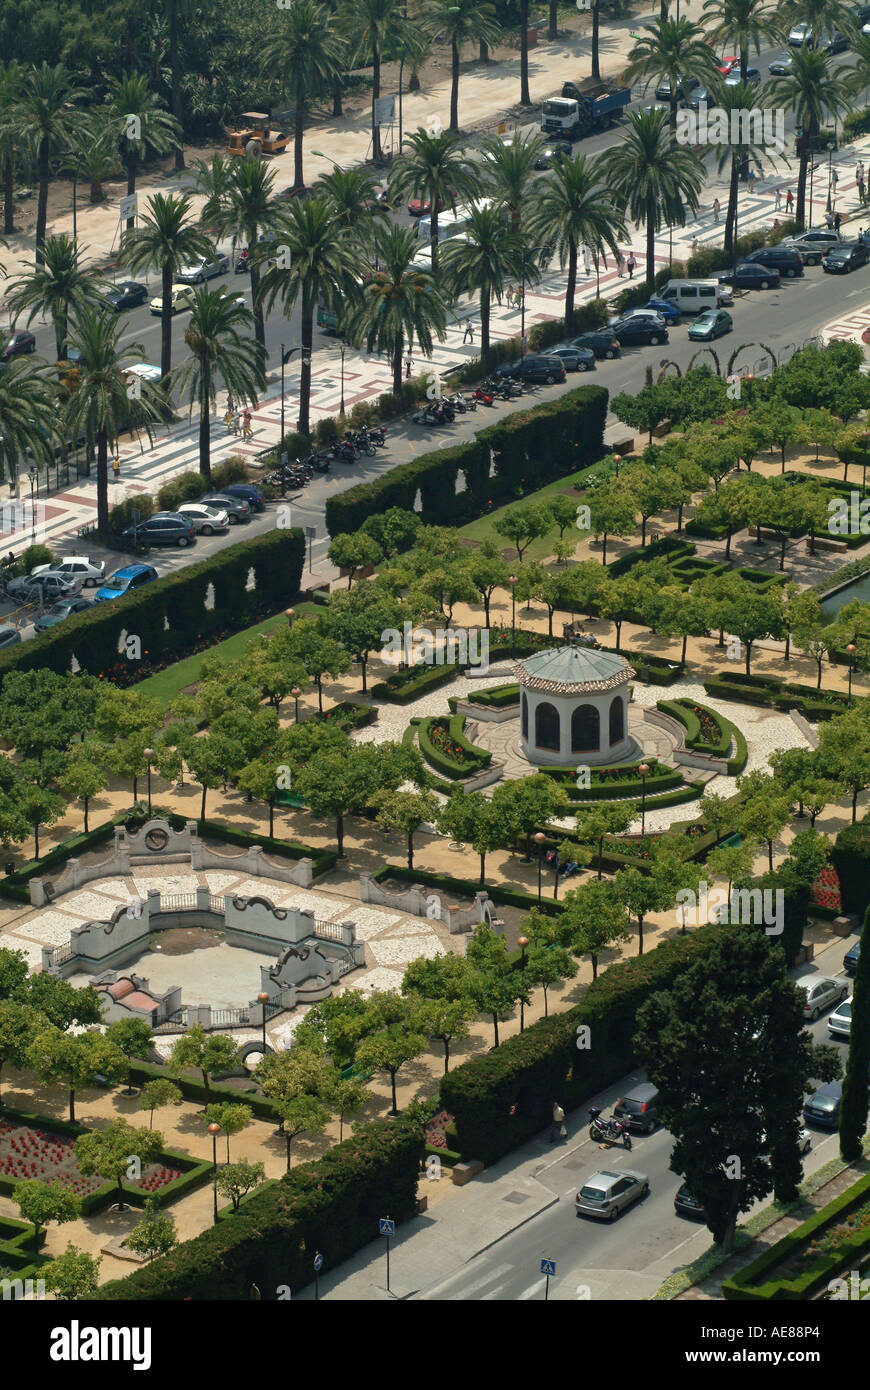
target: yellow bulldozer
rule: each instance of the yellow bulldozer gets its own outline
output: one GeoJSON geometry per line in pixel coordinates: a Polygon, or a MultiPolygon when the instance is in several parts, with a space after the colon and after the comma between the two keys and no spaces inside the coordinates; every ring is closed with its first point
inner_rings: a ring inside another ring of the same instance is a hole
{"type": "Polygon", "coordinates": [[[230,135],[226,150],[227,155],[246,156],[256,158],[262,155],[278,155],[285,151],[290,141],[290,136],[282,132],[270,129],[270,118],[267,114],[259,112],[248,112],[241,115],[237,123],[237,129],[230,135]]]}

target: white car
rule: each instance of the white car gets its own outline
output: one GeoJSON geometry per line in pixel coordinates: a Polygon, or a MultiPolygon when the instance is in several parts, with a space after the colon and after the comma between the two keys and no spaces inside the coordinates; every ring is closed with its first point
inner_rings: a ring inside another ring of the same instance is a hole
{"type": "Polygon", "coordinates": [[[828,1017],[827,1024],[829,1035],[849,1038],[851,1032],[852,1010],[852,998],[843,1001],[832,1014],[828,1017]]]}
{"type": "Polygon", "coordinates": [[[229,273],[230,264],[229,257],[223,253],[217,253],[213,259],[201,257],[192,263],[181,267],[176,274],[176,281],[185,284],[200,284],[212,277],[229,273]]]}
{"type": "Polygon", "coordinates": [[[50,572],[54,574],[61,574],[71,578],[81,580],[82,587],[98,587],[105,577],[105,561],[92,559],[86,556],[68,556],[51,565],[47,564],[36,566],[31,572],[32,576],[50,572]]]}
{"type": "MultiPolygon", "coordinates": [[[[192,309],[194,301],[194,292],[190,284],[174,284],[171,288],[170,297],[171,311],[173,315],[179,311],[192,309]]],[[[151,299],[149,308],[152,315],[161,315],[163,308],[163,299],[162,293],[151,299]]]]}
{"type": "Polygon", "coordinates": [[[804,1018],[814,1022],[824,1010],[834,1004],[838,1004],[848,996],[849,990],[848,982],[809,974],[794,981],[797,988],[805,994],[803,1005],[804,1018]]]}
{"type": "Polygon", "coordinates": [[[628,318],[648,320],[663,329],[667,327],[665,319],[657,310],[648,308],[633,308],[627,310],[622,314],[614,316],[607,321],[609,325],[621,322],[628,318]]]}
{"type": "Polygon", "coordinates": [[[198,534],[211,535],[217,531],[227,529],[229,525],[229,517],[227,512],[216,507],[197,503],[183,503],[177,509],[178,513],[189,520],[198,534]]]}

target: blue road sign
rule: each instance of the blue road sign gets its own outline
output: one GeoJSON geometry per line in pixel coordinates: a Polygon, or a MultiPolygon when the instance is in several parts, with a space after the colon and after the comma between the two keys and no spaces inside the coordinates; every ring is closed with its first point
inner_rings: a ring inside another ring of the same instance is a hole
{"type": "Polygon", "coordinates": [[[541,1274],[549,1276],[554,1276],[556,1272],[556,1261],[544,1258],[541,1261],[541,1274]]]}
{"type": "Polygon", "coordinates": [[[317,1253],[314,1258],[313,1265],[314,1263],[314,1270],[319,1273],[323,1266],[323,1254],[317,1253]]]}
{"type": "Polygon", "coordinates": [[[381,1235],[392,1236],[395,1234],[395,1224],[394,1220],[387,1218],[383,1218],[379,1220],[379,1231],[381,1235]]]}

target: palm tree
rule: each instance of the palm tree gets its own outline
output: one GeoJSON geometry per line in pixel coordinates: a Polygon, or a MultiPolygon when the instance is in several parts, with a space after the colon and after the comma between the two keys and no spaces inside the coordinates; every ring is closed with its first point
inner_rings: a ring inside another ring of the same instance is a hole
{"type": "Polygon", "coordinates": [[[716,45],[720,44],[739,55],[741,83],[745,83],[750,51],[759,54],[764,43],[776,41],[780,29],[774,7],[766,0],[704,0],[703,11],[711,13],[712,25],[707,31],[710,41],[716,45]]]}
{"type": "Polygon", "coordinates": [[[87,97],[85,89],[76,85],[73,75],[62,63],[52,67],[45,62],[39,67],[32,67],[23,74],[18,98],[13,109],[14,128],[17,139],[34,148],[36,153],[38,188],[37,211],[35,234],[35,261],[41,264],[47,223],[47,200],[52,156],[67,147],[82,117],[82,113],[75,110],[75,103],[87,97]]]}
{"type": "Polygon", "coordinates": [[[680,100],[679,85],[681,79],[694,77],[706,86],[715,81],[717,69],[713,51],[700,26],[682,18],[678,20],[667,19],[644,26],[644,37],[640,38],[629,54],[626,81],[631,83],[640,77],[658,83],[667,80],[670,85],[670,122],[673,129],[676,125],[676,115],[680,100]]]}
{"type": "Polygon", "coordinates": [[[529,16],[529,0],[520,0],[520,79],[521,85],[520,104],[527,106],[531,104],[528,80],[528,38],[529,16]]]}
{"type": "Polygon", "coordinates": [[[857,27],[852,7],[837,0],[782,0],[777,8],[777,21],[787,31],[799,22],[806,22],[811,30],[807,47],[816,48],[820,39],[833,36],[836,31],[841,31],[845,34],[854,34],[857,27]]]}
{"type": "Polygon", "coordinates": [[[618,208],[627,209],[634,223],[646,225],[646,283],[650,290],[654,289],[655,266],[655,236],[664,221],[681,226],[685,224],[684,201],[694,211],[698,206],[698,197],[704,182],[704,166],[692,150],[676,143],[673,131],[663,110],[640,110],[630,114],[624,126],[620,144],[607,151],[601,161],[601,173],[618,208]]]}
{"type": "MultiPolygon", "coordinates": [[[[167,10],[170,81],[170,104],[173,115],[178,125],[179,130],[183,130],[183,108],[181,86],[181,74],[179,58],[178,30],[179,8],[184,0],[166,0],[167,10]]],[[[175,147],[175,170],[180,173],[185,167],[183,146],[180,140],[175,147]]]]}
{"type": "Polygon", "coordinates": [[[314,316],[319,301],[329,308],[337,307],[353,294],[354,274],[359,271],[359,254],[353,242],[335,218],[330,200],[323,197],[314,197],[304,200],[295,200],[290,204],[283,236],[290,253],[290,267],[276,264],[263,275],[259,292],[269,310],[278,299],[288,319],[298,300],[301,304],[300,340],[301,345],[300,401],[298,429],[304,436],[309,434],[311,370],[314,316]]]}
{"type": "Polygon", "coordinates": [[[402,387],[402,365],[405,343],[416,342],[426,357],[431,357],[435,337],[442,341],[445,336],[446,313],[442,292],[433,274],[413,264],[419,244],[412,231],[393,225],[378,228],[374,237],[374,247],[379,267],[363,286],[360,306],[348,318],[348,336],[357,346],[365,344],[368,351],[388,352],[392,360],[394,394],[400,395],[402,387]]]}
{"type": "Polygon", "coordinates": [[[493,297],[500,302],[505,282],[522,274],[522,246],[520,238],[504,221],[502,210],[491,204],[471,208],[465,241],[445,247],[444,266],[448,282],[456,293],[478,292],[480,296],[481,330],[481,363],[485,370],[489,367],[490,310],[493,297]]]}
{"type": "Polygon", "coordinates": [[[617,238],[627,235],[623,218],[611,202],[610,195],[595,165],[584,155],[560,162],[555,168],[552,179],[548,180],[529,221],[531,234],[557,250],[561,267],[569,266],[565,305],[565,333],[571,335],[574,325],[574,298],[576,293],[578,250],[583,243],[589,246],[598,254],[604,246],[610,248],[615,258],[619,255],[617,238]]]}
{"type": "Polygon", "coordinates": [[[291,7],[282,11],[280,31],[267,41],[262,53],[263,62],[262,75],[271,82],[277,81],[295,107],[294,150],[294,189],[304,188],[303,163],[303,145],[305,113],[310,99],[331,88],[340,70],[343,44],[333,25],[328,9],[312,0],[295,0],[291,7]]]}
{"type": "Polygon", "coordinates": [[[74,438],[84,435],[89,445],[96,448],[97,468],[97,530],[103,539],[109,535],[108,477],[108,450],[116,447],[120,432],[132,424],[144,424],[150,433],[150,422],[160,417],[165,404],[159,389],[146,382],[141,383],[141,397],[132,401],[128,394],[128,379],[124,371],[124,362],[141,359],[145,350],[140,342],[128,342],[121,346],[118,340],[123,328],[116,315],[109,309],[97,311],[86,306],[75,317],[70,330],[70,342],[81,356],[77,387],[71,392],[63,412],[67,436],[74,438]]]}
{"type": "Polygon", "coordinates": [[[728,127],[721,143],[712,142],[712,135],[716,126],[711,122],[709,128],[713,152],[717,159],[717,170],[721,173],[726,167],[730,168],[728,205],[725,223],[724,249],[727,254],[732,255],[736,239],[739,179],[751,164],[757,169],[761,168],[762,161],[759,151],[763,146],[754,146],[752,141],[753,133],[761,136],[761,131],[753,130],[753,120],[743,117],[732,118],[731,112],[751,112],[757,99],[757,90],[742,82],[734,86],[722,85],[717,89],[716,104],[727,116],[728,127]]]}
{"type": "Polygon", "coordinates": [[[377,198],[377,183],[373,175],[362,168],[343,169],[336,164],[333,169],[319,178],[312,189],[316,195],[326,197],[331,202],[334,218],[346,231],[351,232],[364,246],[370,240],[371,232],[378,222],[389,217],[388,207],[377,198]]]}
{"type": "Polygon", "coordinates": [[[133,274],[154,269],[160,269],[162,283],[161,344],[161,385],[167,386],[171,368],[172,326],[171,290],[175,274],[181,265],[189,263],[199,256],[212,256],[213,245],[197,224],[193,214],[191,195],[157,194],[148,198],[146,210],[141,217],[139,227],[124,233],[121,242],[121,253],[133,274]]]}
{"type": "Polygon", "coordinates": [[[480,195],[481,187],[477,173],[465,161],[463,148],[454,134],[443,131],[436,135],[420,128],[405,137],[406,152],[397,159],[391,170],[389,181],[390,190],[407,198],[424,197],[430,204],[431,245],[433,274],[438,272],[438,227],[439,205],[455,205],[456,201],[471,201],[480,195]]]}
{"type": "Polygon", "coordinates": [[[510,214],[512,230],[518,232],[522,208],[528,204],[534,183],[534,165],[543,146],[543,139],[537,135],[525,137],[517,130],[508,144],[497,137],[485,137],[481,146],[484,157],[483,172],[485,191],[497,204],[507,208],[510,214]]]}
{"type": "Polygon", "coordinates": [[[75,184],[84,177],[89,185],[89,201],[92,206],[104,202],[103,182],[117,174],[121,166],[118,144],[111,129],[106,128],[104,123],[86,119],[81,128],[74,134],[69,148],[59,163],[60,168],[73,174],[75,184]]]}
{"type": "MultiPolygon", "coordinates": [[[[128,73],[120,77],[109,79],[106,118],[111,127],[118,131],[118,149],[127,173],[127,196],[132,195],[135,191],[138,166],[148,147],[163,155],[179,145],[182,137],[179,124],[171,114],[165,110],[162,101],[150,89],[148,79],[145,75],[128,73]]],[[[127,230],[132,230],[136,218],[130,217],[126,224],[127,230]]]]}
{"type": "Polygon", "coordinates": [[[852,51],[856,59],[855,66],[849,72],[844,74],[843,81],[847,84],[854,95],[860,97],[870,85],[870,35],[865,35],[862,31],[852,43],[852,51]]]}
{"type": "MultiPolygon", "coordinates": [[[[287,217],[286,204],[280,201],[274,189],[275,171],[260,161],[245,157],[233,160],[227,184],[216,206],[207,205],[202,213],[218,237],[228,236],[232,237],[233,249],[239,244],[249,247],[253,253],[262,235],[271,241],[283,233],[287,217]]],[[[257,256],[252,254],[249,260],[255,336],[265,361],[265,326],[263,308],[259,295],[260,269],[257,256]]]]}
{"type": "Polygon", "coordinates": [[[191,315],[184,334],[191,356],[174,370],[173,380],[189,397],[191,414],[195,400],[199,409],[199,469],[205,480],[211,481],[210,450],[210,415],[216,409],[216,386],[219,377],[235,400],[254,402],[266,383],[256,343],[248,336],[243,337],[239,330],[253,321],[251,311],[222,288],[215,290],[201,287],[196,291],[191,315]]]}
{"type": "Polygon", "coordinates": [[[848,106],[848,92],[845,82],[830,72],[828,56],[825,52],[807,47],[793,51],[791,69],[788,75],[772,78],[768,85],[768,101],[773,106],[780,105],[793,109],[796,124],[803,131],[798,140],[800,154],[795,219],[799,228],[805,227],[805,208],[807,175],[810,155],[824,120],[829,117],[837,118],[848,106]]]}
{"type": "Polygon", "coordinates": [[[372,102],[371,107],[372,159],[377,163],[382,157],[379,126],[375,119],[376,103],[380,96],[382,54],[391,40],[399,39],[406,22],[403,13],[405,0],[356,0],[349,12],[349,21],[358,35],[357,60],[368,55],[372,60],[372,102]]]}
{"type": "Polygon", "coordinates": [[[29,454],[47,461],[51,454],[50,441],[54,432],[56,411],[54,381],[50,378],[48,365],[17,357],[9,361],[0,373],[0,466],[11,484],[17,480],[22,462],[29,454]]]}
{"type": "Polygon", "coordinates": [[[82,266],[77,244],[66,233],[47,237],[43,247],[43,261],[31,271],[16,277],[10,284],[7,301],[14,319],[27,310],[27,326],[39,315],[52,318],[55,333],[57,361],[65,357],[68,325],[70,311],[99,303],[98,281],[94,272],[82,266]]]}
{"type": "Polygon", "coordinates": [[[15,113],[22,81],[22,72],[18,63],[13,60],[0,65],[0,161],[2,165],[2,177],[4,208],[4,234],[11,235],[14,231],[14,169],[17,144],[15,113]]]}
{"type": "Polygon", "coordinates": [[[601,77],[600,66],[600,0],[592,0],[591,10],[592,20],[591,47],[591,75],[594,80],[600,81],[601,77]]]}
{"type": "Polygon", "coordinates": [[[422,18],[423,27],[435,40],[449,43],[451,48],[451,66],[450,131],[458,132],[458,96],[461,49],[466,42],[475,41],[494,45],[501,31],[493,5],[474,0],[428,0],[422,18]]]}

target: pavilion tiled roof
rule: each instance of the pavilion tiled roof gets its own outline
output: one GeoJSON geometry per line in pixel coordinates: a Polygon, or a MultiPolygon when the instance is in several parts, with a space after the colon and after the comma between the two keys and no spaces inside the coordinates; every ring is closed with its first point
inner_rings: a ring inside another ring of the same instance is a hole
{"type": "Polygon", "coordinates": [[[567,645],[538,653],[514,664],[514,670],[523,688],[561,695],[603,692],[616,689],[637,674],[625,658],[618,654],[576,645],[567,645]]]}

